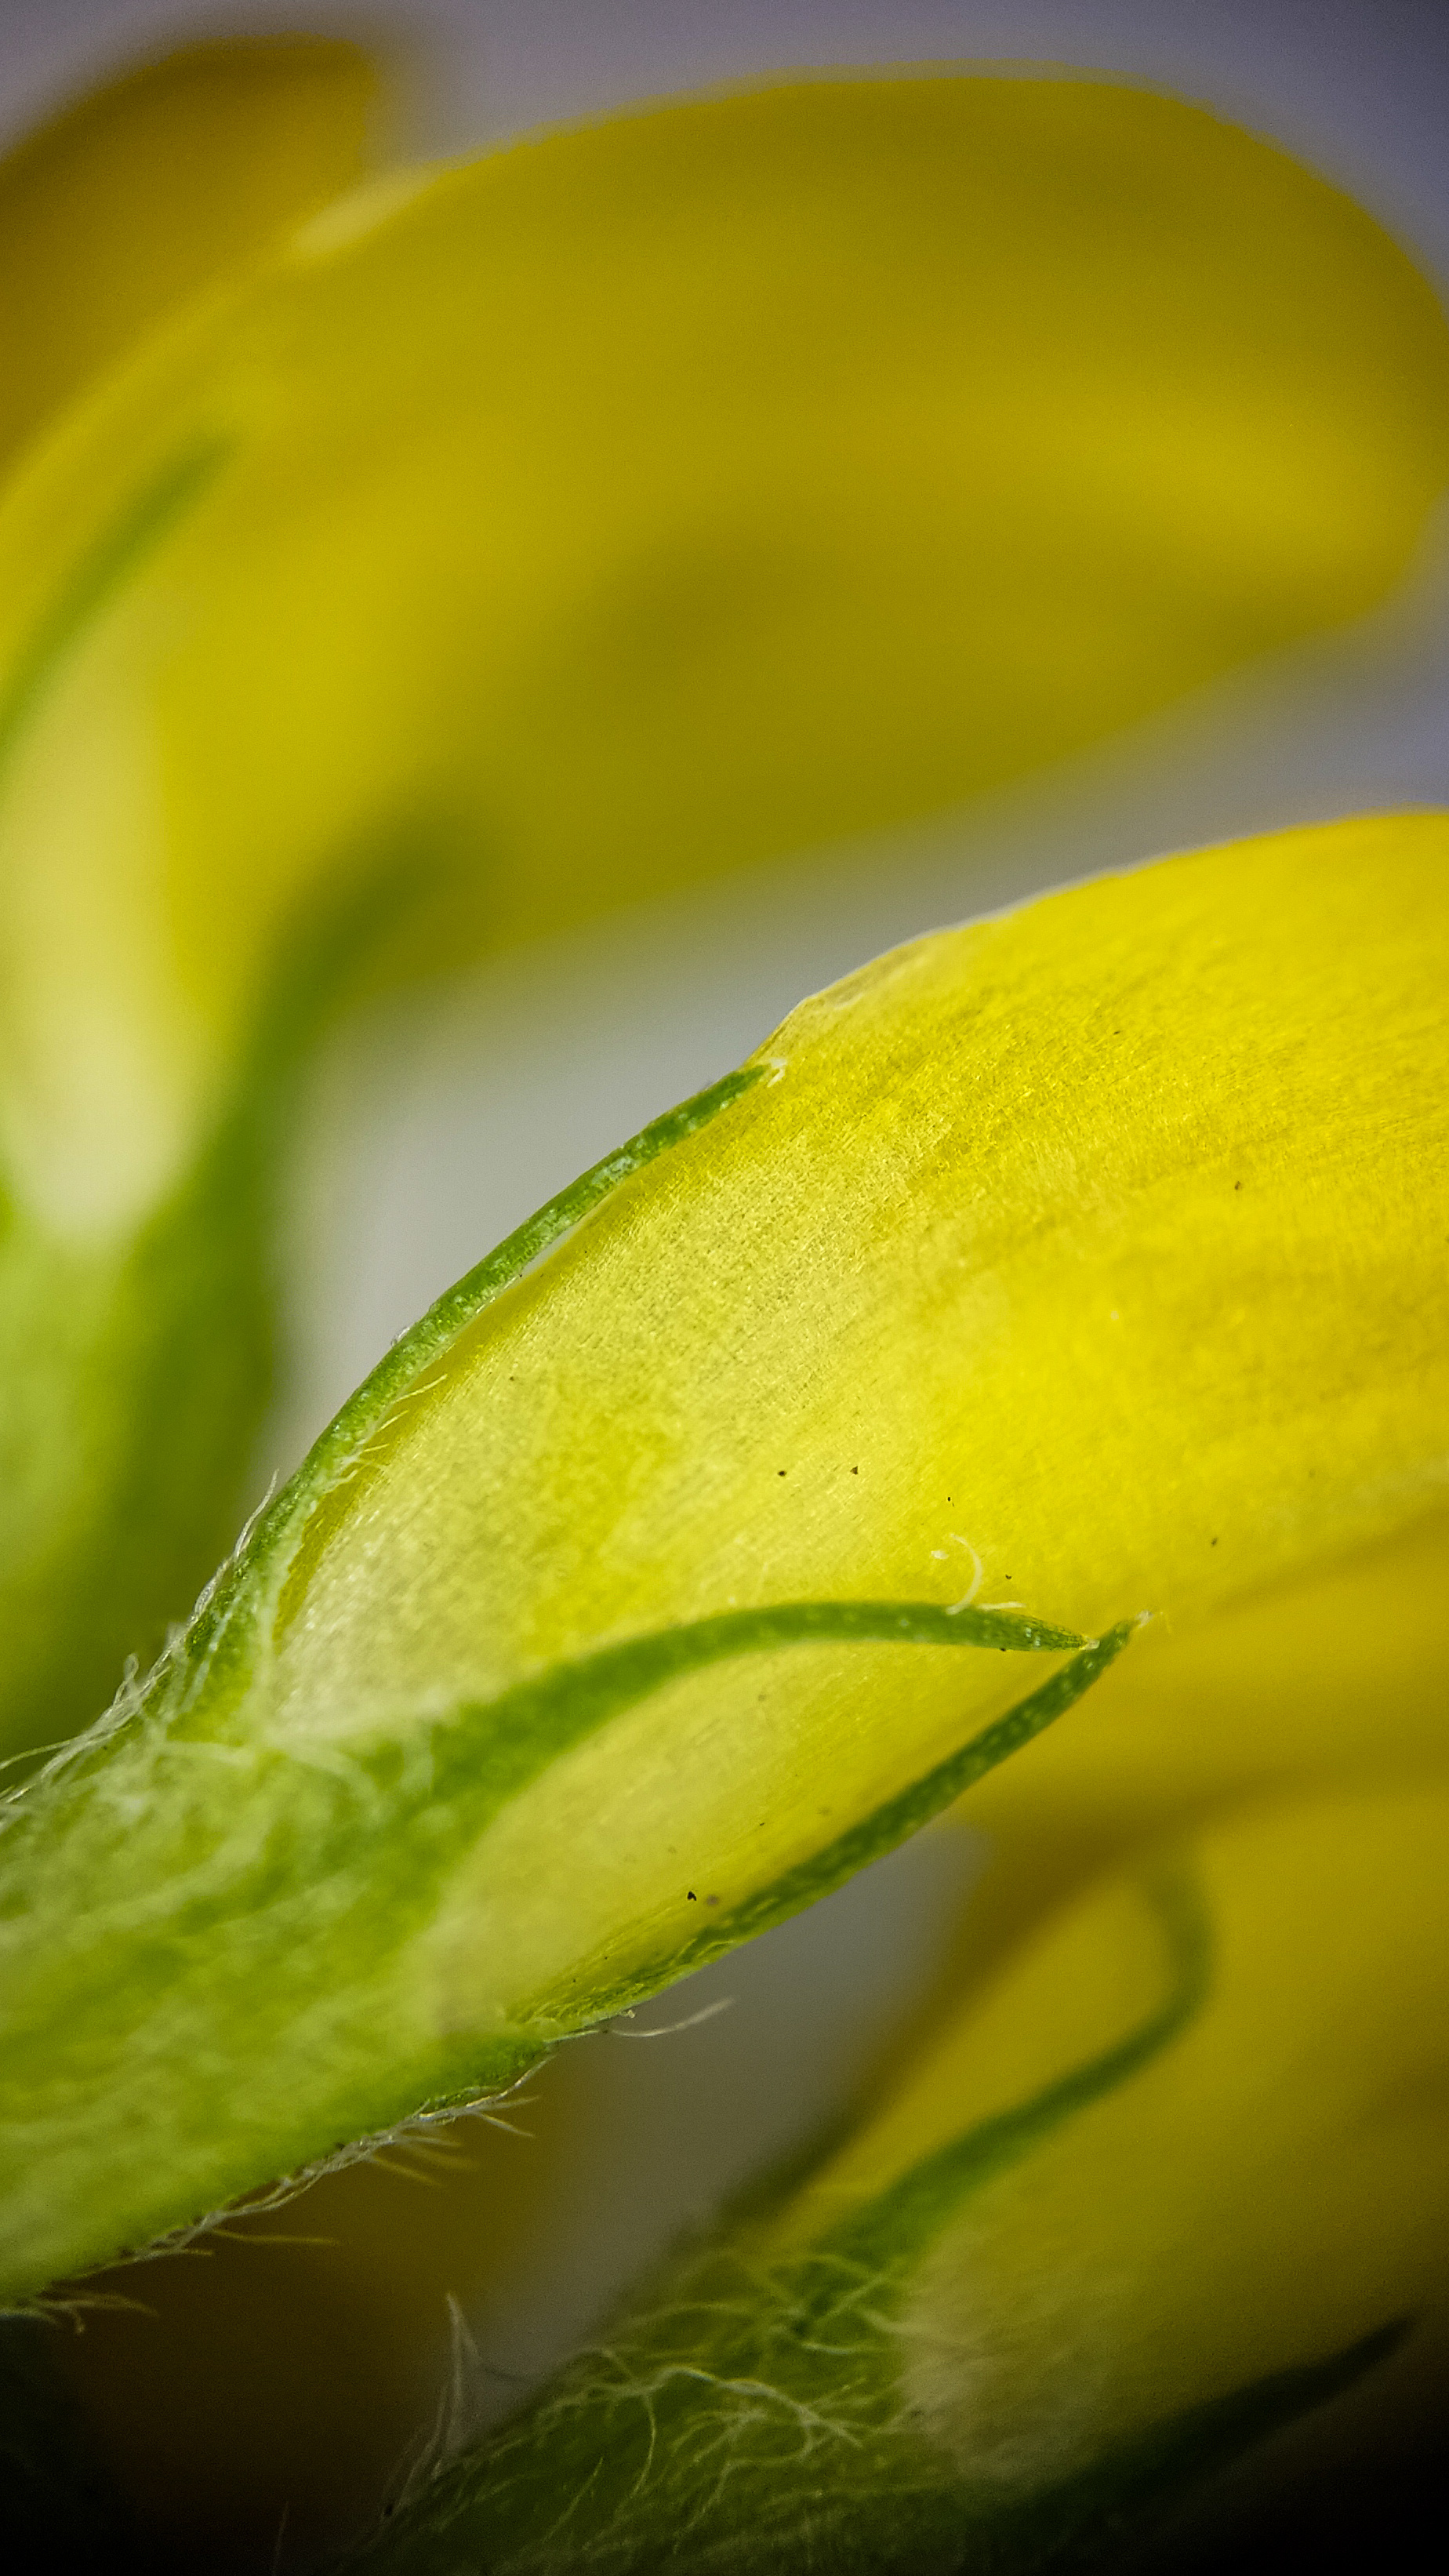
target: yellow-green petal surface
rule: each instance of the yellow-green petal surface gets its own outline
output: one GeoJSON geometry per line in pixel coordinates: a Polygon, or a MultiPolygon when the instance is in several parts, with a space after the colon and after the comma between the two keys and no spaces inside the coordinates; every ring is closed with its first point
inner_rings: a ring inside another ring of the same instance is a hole
{"type": "Polygon", "coordinates": [[[1183,103],[1101,82],[968,76],[829,81],[680,105],[527,141],[464,169],[404,172],[329,207],[242,285],[215,285],[56,418],[0,504],[0,1173],[11,1204],[1,1292],[11,1393],[0,1437],[7,1741],[54,1739],[105,1702],[129,1649],[147,1659],[225,1543],[269,1367],[271,1194],[300,1054],[338,991],[680,883],[930,811],[1080,748],[1242,664],[1359,617],[1411,566],[1449,458],[1449,338],[1424,278],[1364,212],[1276,150],[1183,103]]]}
{"type": "MultiPolygon", "coordinates": [[[[13,1810],[4,1976],[17,2080],[3,2206],[40,2274],[103,2255],[437,2098],[503,2080],[555,2037],[604,2016],[830,1883],[831,1853],[1041,1686],[1019,1644],[1068,1675],[1071,1642],[1148,1611],[1186,1632],[1248,1597],[1414,1530],[1441,1497],[1449,1432],[1444,1180],[1449,821],[1425,814],[1309,830],[1160,863],[912,944],[800,1008],[741,1075],[644,1139],[434,1310],[356,1397],[255,1531],[137,1707],[13,1810]]],[[[1091,1696],[1054,1721],[1089,1732],[1091,1696]]]]}
{"type": "Polygon", "coordinates": [[[991,1861],[963,1934],[958,1973],[983,1974],[1020,1932],[1069,1889],[1171,1829],[1184,1829],[1247,1799],[1290,1793],[1309,1781],[1361,1790],[1406,1787],[1438,1775],[1449,1755],[1449,1517],[1440,1505],[1391,1540],[1349,1549],[1320,1570],[1288,1585],[1269,1583],[1206,1624],[1157,1619],[1094,1692],[1090,1725],[1055,1732],[1030,1763],[984,1781],[959,1819],[991,1837],[991,1861]]]}
{"type": "Polygon", "coordinates": [[[318,217],[263,279],[179,326],[59,429],[0,515],[1,659],[17,690],[5,791],[7,948],[27,979],[3,1080],[5,1160],[28,1201],[84,1233],[121,1220],[182,1166],[304,896],[460,844],[492,940],[691,875],[929,811],[1107,733],[1236,664],[1361,613],[1406,569],[1449,464],[1449,338],[1425,280],[1363,212],[1277,151],[1182,103],[1097,82],[958,77],[832,82],[682,105],[530,142],[455,172],[402,174],[318,217]]]}

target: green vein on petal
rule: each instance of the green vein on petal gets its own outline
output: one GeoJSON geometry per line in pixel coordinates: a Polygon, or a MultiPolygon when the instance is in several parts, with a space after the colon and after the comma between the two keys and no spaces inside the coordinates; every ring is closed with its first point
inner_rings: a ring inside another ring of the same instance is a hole
{"type": "Polygon", "coordinates": [[[967,2194],[1017,2162],[1068,2121],[1138,2073],[1184,2032],[1208,1999],[1214,1943],[1210,1918],[1190,1874],[1165,1868],[1145,1882],[1145,1891],[1161,1926],[1167,1951],[1168,1983],[1161,2002],[1136,2029],[1093,2058],[1057,2077],[1024,2102],[986,2119],[920,2161],[874,2203],[826,2234],[822,2246],[870,2267],[907,2260],[922,2251],[967,2194]]]}
{"type": "MultiPolygon", "coordinates": [[[[615,1995],[608,2008],[615,2011],[656,1990],[666,1972],[671,1977],[696,1970],[830,1894],[860,1870],[883,1857],[948,1808],[991,1771],[1054,1724],[1114,1662],[1143,1623],[1137,1618],[1122,1623],[1080,1651],[1042,1686],[800,1866],[782,1874],[697,1933],[692,1940],[634,1976],[627,1991],[615,1995]]],[[[950,1620],[953,1631],[962,1614],[947,1611],[911,1631],[917,1642],[960,1642],[941,1624],[950,1620]]],[[[1067,1639],[1042,1630],[1038,1642],[1065,1644],[1067,1639]]],[[[989,1635],[980,1636],[983,1645],[1001,1642],[989,1635]]]]}
{"type": "Polygon", "coordinates": [[[804,1005],[740,1075],[662,1122],[552,1205],[402,1344],[257,1529],[154,1679],[13,1811],[2,1990],[14,2084],[0,2212],[27,2282],[149,2239],[431,2105],[499,2088],[549,2044],[769,1919],[920,1820],[980,1759],[1031,1732],[1002,1657],[926,1653],[926,1642],[1016,1646],[1034,1635],[995,1594],[1050,1608],[1053,1652],[1106,1652],[1124,1609],[1169,1603],[1176,1629],[1411,1527],[1437,1488],[1445,1437],[1443,1217],[1424,1181],[1444,1146],[1444,819],[1418,815],[1339,825],[1174,860],[912,944],[804,1005]]]}
{"type": "Polygon", "coordinates": [[[339,1471],[362,1460],[373,1443],[385,1438],[393,1408],[405,1403],[427,1369],[486,1308],[627,1179],[706,1126],[765,1077],[767,1068],[754,1062],[734,1070],[653,1121],[546,1202],[448,1290],[399,1339],[317,1441],[300,1468],[257,1525],[252,1556],[259,1562],[298,1533],[309,1512],[329,1491],[339,1471]]]}
{"type": "MultiPolygon", "coordinates": [[[[10,2180],[11,2294],[133,2245],[330,2151],[332,2139],[363,2136],[438,2101],[470,2098],[510,2082],[556,2038],[615,2011],[691,1963],[682,1937],[643,1971],[626,1950],[609,1983],[580,1972],[565,1997],[509,1991],[506,1968],[491,2012],[472,2007],[454,2031],[446,1958],[450,1910],[466,1929],[476,1904],[468,1889],[490,1826],[627,1711],[717,1666],[786,1649],[908,1645],[1042,1655],[1082,1648],[1078,1635],[1010,1610],[901,1601],[793,1602],[721,1614],[568,1661],[501,1694],[336,1747],[270,1730],[250,1742],[222,1715],[206,1726],[208,1658],[157,1677],[153,1705],[62,1754],[8,1813],[8,1977],[26,1986],[10,2028],[17,2122],[8,2133],[25,2164],[10,2180]],[[246,2098],[207,2102],[193,2065],[199,2032],[213,2022],[259,2063],[246,2098]],[[94,2138],[95,2090],[126,2106],[120,2137],[94,2138]]],[[[829,1884],[902,1837],[1069,1708],[1133,1632],[1130,1622],[868,1819],[865,1837],[832,1838],[824,1856],[829,1884]]],[[[808,1862],[723,1921],[716,1949],[813,1900],[823,1885],[808,1862]]]]}

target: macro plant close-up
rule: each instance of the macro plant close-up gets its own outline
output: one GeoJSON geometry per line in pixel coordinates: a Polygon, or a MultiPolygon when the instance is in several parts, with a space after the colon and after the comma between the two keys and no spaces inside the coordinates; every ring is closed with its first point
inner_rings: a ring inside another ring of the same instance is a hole
{"type": "Polygon", "coordinates": [[[0,2515],[16,2567],[358,2576],[976,2576],[1434,2561],[1449,2378],[1449,611],[1448,26],[1433,7],[1026,0],[331,5],[269,13],[157,0],[6,0],[0,12],[0,1606],[0,2515]]]}

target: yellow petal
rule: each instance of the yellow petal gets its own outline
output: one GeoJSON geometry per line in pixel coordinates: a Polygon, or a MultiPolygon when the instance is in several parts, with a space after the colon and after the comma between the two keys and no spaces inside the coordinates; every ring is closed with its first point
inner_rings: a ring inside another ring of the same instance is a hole
{"type": "MultiPolygon", "coordinates": [[[[103,2254],[437,2098],[504,2081],[559,2035],[604,2016],[817,1893],[853,1833],[906,1800],[1027,1691],[1021,1655],[969,1652],[971,1620],[1039,1614],[1093,1637],[1122,1615],[1169,1609],[1178,1628],[1415,1526],[1441,1496],[1449,1430],[1443,1158],[1449,1109],[1449,818],[1421,815],[1307,830],[1160,864],[910,945],[801,1008],[749,1068],[589,1180],[441,1302],[359,1393],[255,1531],[141,1700],[15,1810],[5,1977],[15,2113],[0,2204],[20,2262],[52,2270],[103,2254]]],[[[1059,1722],[1090,1729],[1091,1698],[1059,1722]]]]}
{"type": "Polygon", "coordinates": [[[376,73],[358,47],[337,41],[284,35],[186,47],[129,73],[61,113],[0,163],[0,335],[7,357],[0,385],[0,469],[164,316],[355,182],[365,166],[376,73]]]}
{"type": "Polygon", "coordinates": [[[1449,1758],[1444,1676],[1449,1667],[1449,1518],[1438,1508],[1404,1535],[1351,1552],[1288,1588],[1269,1585],[1204,1626],[1157,1619],[1094,1691],[1089,1721],[1045,1737],[1030,1763],[998,1772],[977,1788],[959,1820],[992,1836],[993,1858],[963,1936],[960,1973],[985,1974],[1001,1951],[1069,1888],[1168,1830],[1199,1822],[1232,1803],[1316,1782],[1381,1788],[1435,1774],[1449,1758]]]}
{"type": "Polygon", "coordinates": [[[0,1152],[26,1202],[82,1236],[122,1225],[183,1170],[300,916],[316,930],[384,877],[406,886],[462,871],[444,942],[509,939],[692,876],[930,811],[1100,737],[1244,661],[1361,614],[1405,571],[1449,461],[1449,338],[1429,287],[1365,214],[1276,151],[1177,101],[1095,82],[961,78],[831,82],[678,106],[539,141],[323,214],[268,277],[152,345],[107,395],[73,413],[0,518],[0,667],[11,672],[3,943],[24,991],[6,1026],[0,1152]]]}
{"type": "MultiPolygon", "coordinates": [[[[303,1477],[276,1549],[273,1685],[280,1725],[342,1743],[426,1689],[467,1698],[612,1638],[734,1605],[848,1593],[1017,1601],[1091,1635],[1140,1610],[1185,1631],[1211,1610],[1406,1528],[1440,1498],[1449,1431],[1443,1259],[1449,819],[1424,815],[1305,830],[1163,863],[905,947],[800,1008],[755,1059],[765,1076],[684,1143],[629,1179],[548,1262],[467,1323],[459,1306],[395,1360],[303,1477]]],[[[880,1739],[851,1716],[877,1702],[883,1665],[871,1650],[824,1659],[818,1688],[752,1720],[755,1775],[782,1817],[817,1771],[845,1805],[883,1775],[880,1739]]],[[[994,1693],[923,1659],[919,1703],[897,1673],[888,1687],[902,1768],[994,1693]]],[[[577,1824],[617,1902],[643,1869],[585,1753],[577,1773],[577,1824]]]]}
{"type": "Polygon", "coordinates": [[[105,1701],[128,1651],[147,1659],[229,1538],[266,1378],[269,1198],[299,1053],[341,984],[519,937],[695,876],[922,813],[1080,747],[1248,660],[1359,615],[1410,563],[1449,456],[1449,335],[1427,284],[1365,214],[1274,150],[1181,103],[1105,84],[972,77],[832,82],[684,105],[522,145],[466,170],[406,173],[327,209],[265,273],[192,309],[58,423],[0,509],[0,1176],[14,1210],[0,1283],[16,1390],[0,1428],[4,1742],[55,1740],[105,1701]]]}
{"type": "MultiPolygon", "coordinates": [[[[1127,2435],[1250,2380],[1341,2349],[1388,2320],[1442,2305],[1448,2283],[1444,2081],[1449,2065],[1449,1886],[1442,1864],[1449,1804],[1442,1789],[1415,1797],[1360,1797],[1232,1821],[1206,1836],[1192,1858],[1212,1941],[1207,2001],[1182,2039],[985,2190],[934,2246],[904,2313],[907,2396],[968,2477],[1006,2486],[1047,2483],[1127,2435]]],[[[1144,1942],[1128,1925],[1129,1889],[1089,1897],[952,2030],[868,2138],[821,2179],[819,2208],[874,2185],[868,2179],[1048,2078],[1090,2030],[1124,2026],[1143,2004],[1144,1942]]]]}

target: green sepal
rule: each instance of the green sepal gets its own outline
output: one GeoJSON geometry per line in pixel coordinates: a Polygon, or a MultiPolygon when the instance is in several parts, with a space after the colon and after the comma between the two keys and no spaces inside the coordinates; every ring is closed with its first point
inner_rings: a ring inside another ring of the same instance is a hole
{"type": "MultiPolygon", "coordinates": [[[[972,2194],[1169,2048],[1200,2012],[1212,1975],[1210,1926],[1191,1878],[1161,1870],[1144,1883],[1167,1950],[1163,1995],[1131,2030],[1014,2106],[924,2157],[875,2200],[784,2261],[761,2253],[769,2199],[752,2190],[743,2220],[671,2266],[603,2345],[583,2355],[511,2425],[440,2472],[354,2563],[385,2575],[561,2576],[575,2568],[626,2576],[701,2569],[820,2576],[826,2571],[1024,2570],[1044,2563],[1031,2516],[971,2485],[913,2422],[899,2386],[901,2310],[920,2259],[972,2194]]],[[[799,2185],[793,2166],[777,2197],[799,2185]]]]}

